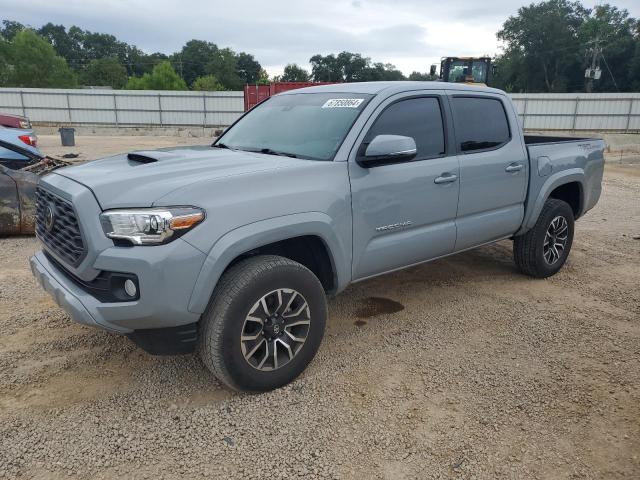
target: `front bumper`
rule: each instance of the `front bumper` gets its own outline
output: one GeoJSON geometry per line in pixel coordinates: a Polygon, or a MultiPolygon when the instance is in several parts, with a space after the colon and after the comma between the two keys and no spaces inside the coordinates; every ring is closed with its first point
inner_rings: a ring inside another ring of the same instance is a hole
{"type": "Polygon", "coordinates": [[[140,298],[134,301],[109,303],[100,301],[74,281],[69,272],[65,272],[41,251],[36,253],[30,260],[32,272],[41,285],[76,322],[122,334],[128,334],[137,330],[176,327],[198,322],[200,314],[188,312],[188,304],[199,272],[206,256],[186,242],[178,239],[166,245],[149,247],[111,247],[98,254],[93,265],[96,270],[136,273],[139,281],[140,298]]]}
{"type": "Polygon", "coordinates": [[[58,305],[66,311],[71,316],[73,320],[79,323],[94,327],[99,326],[95,319],[84,306],[78,297],[82,297],[82,293],[79,288],[72,289],[73,285],[65,287],[59,271],[55,272],[53,265],[44,255],[43,252],[39,252],[30,258],[31,269],[34,276],[44,290],[52,296],[58,305]]]}

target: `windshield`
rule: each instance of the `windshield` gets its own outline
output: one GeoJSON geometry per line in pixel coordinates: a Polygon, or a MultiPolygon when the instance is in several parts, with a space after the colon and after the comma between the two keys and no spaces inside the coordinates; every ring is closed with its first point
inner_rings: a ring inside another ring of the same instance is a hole
{"type": "Polygon", "coordinates": [[[450,66],[449,73],[449,82],[464,82],[467,74],[466,69],[467,71],[467,62],[459,60],[457,61],[453,61],[450,66]]]}
{"type": "Polygon", "coordinates": [[[331,160],[335,154],[354,122],[372,96],[363,94],[329,93],[308,93],[274,96],[250,111],[225,133],[213,146],[317,160],[331,160]]]}

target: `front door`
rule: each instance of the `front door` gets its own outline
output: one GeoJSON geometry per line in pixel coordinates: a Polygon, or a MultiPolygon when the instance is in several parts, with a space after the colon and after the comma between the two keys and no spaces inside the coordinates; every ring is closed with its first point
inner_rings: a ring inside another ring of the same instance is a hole
{"type": "Polygon", "coordinates": [[[357,280],[407,266],[451,253],[454,247],[456,235],[455,221],[459,189],[458,159],[448,143],[446,134],[448,118],[445,100],[441,91],[431,91],[424,95],[408,94],[392,97],[380,105],[365,127],[357,145],[359,155],[376,135],[402,135],[414,138],[417,148],[417,156],[409,161],[368,168],[362,167],[352,157],[348,165],[352,190],[353,230],[353,279],[357,280]]]}

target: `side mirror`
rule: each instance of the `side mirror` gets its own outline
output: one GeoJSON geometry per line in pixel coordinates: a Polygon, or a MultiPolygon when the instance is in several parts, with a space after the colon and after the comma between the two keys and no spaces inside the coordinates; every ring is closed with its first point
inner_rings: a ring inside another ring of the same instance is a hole
{"type": "Polygon", "coordinates": [[[358,158],[358,163],[362,166],[366,168],[411,160],[416,156],[417,152],[416,144],[414,139],[410,137],[395,135],[378,135],[367,146],[363,156],[358,158]]]}
{"type": "Polygon", "coordinates": [[[433,64],[430,67],[430,76],[436,76],[436,71],[437,65],[433,64]]]}

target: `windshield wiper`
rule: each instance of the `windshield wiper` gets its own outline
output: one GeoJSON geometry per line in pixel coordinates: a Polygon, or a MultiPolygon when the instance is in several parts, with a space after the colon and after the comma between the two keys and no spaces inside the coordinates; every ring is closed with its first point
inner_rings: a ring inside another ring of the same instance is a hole
{"type": "Polygon", "coordinates": [[[216,143],[211,146],[215,148],[228,149],[233,150],[232,148],[227,145],[223,143],[216,143]]]}
{"type": "Polygon", "coordinates": [[[255,149],[247,150],[245,151],[249,151],[257,153],[261,153],[271,155],[284,156],[292,158],[299,158],[296,154],[274,150],[270,148],[263,148],[259,149],[255,149]]]}

